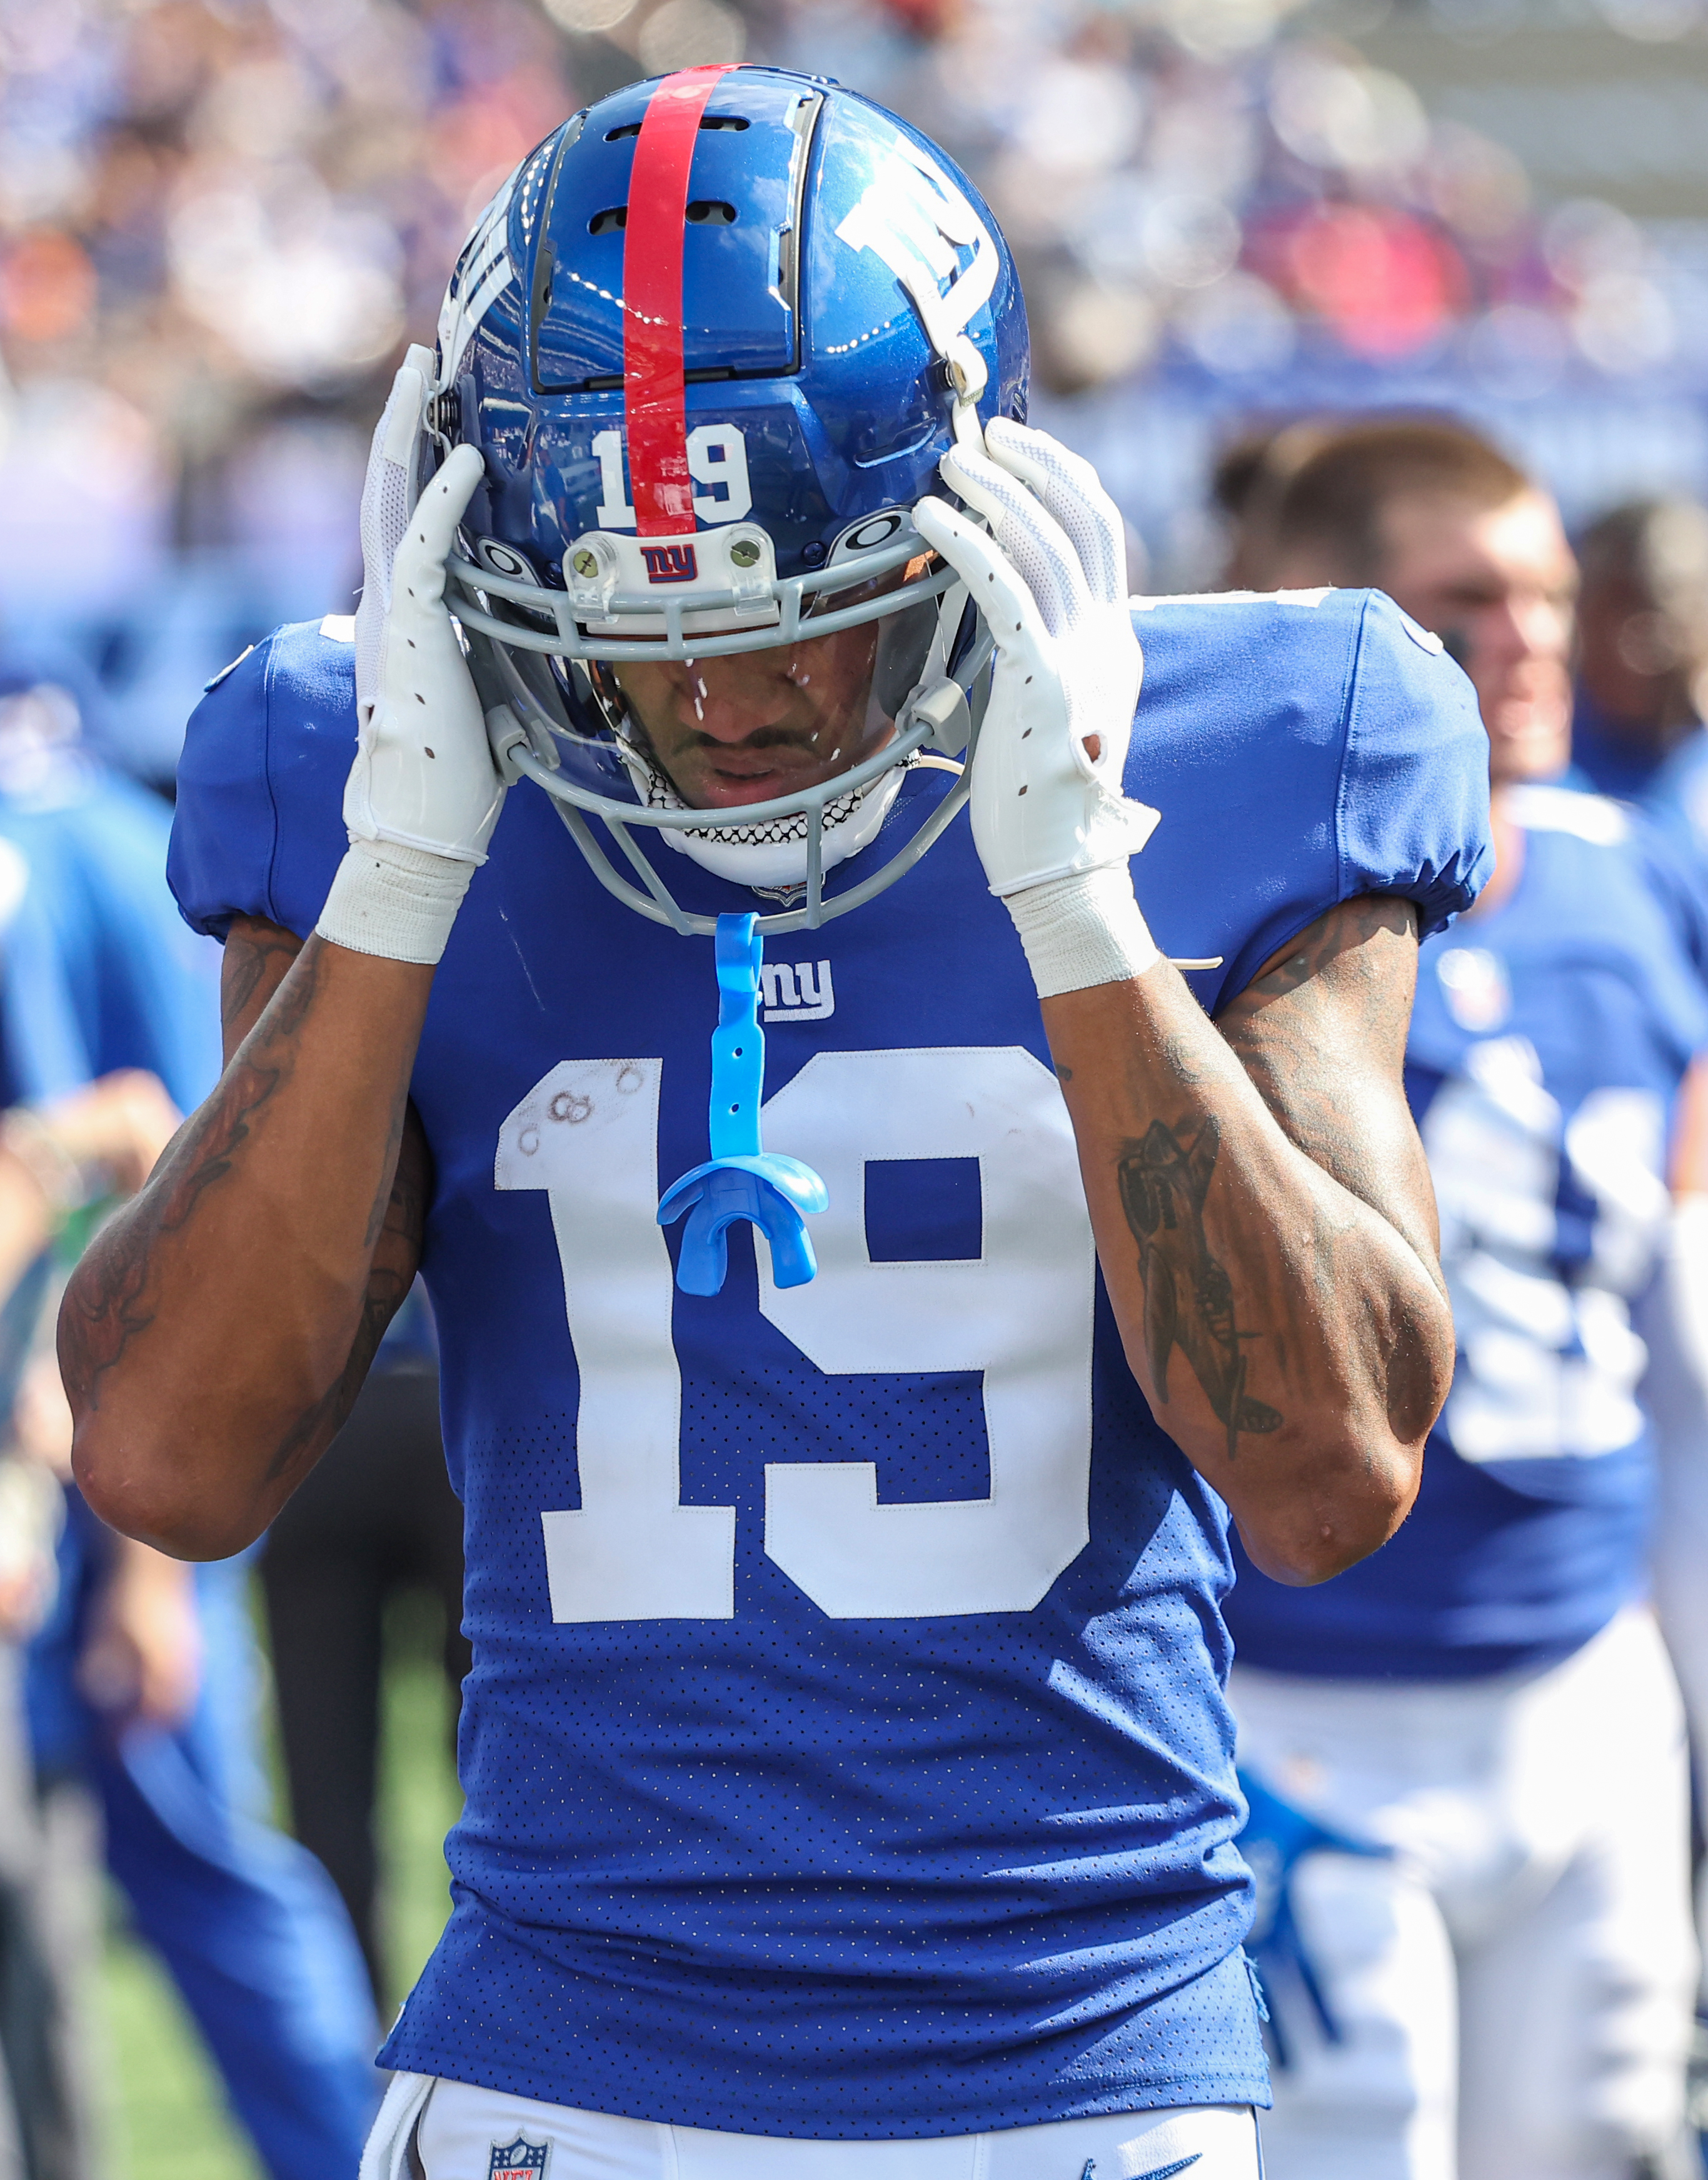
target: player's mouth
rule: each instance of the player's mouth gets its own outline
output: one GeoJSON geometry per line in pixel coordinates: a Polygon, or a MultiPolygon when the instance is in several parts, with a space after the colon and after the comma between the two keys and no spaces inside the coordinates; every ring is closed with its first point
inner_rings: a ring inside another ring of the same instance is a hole
{"type": "Polygon", "coordinates": [[[687,775],[686,784],[678,778],[678,790],[697,806],[714,808],[740,806],[794,792],[827,776],[825,767],[804,754],[781,759],[776,751],[754,752],[691,752],[684,762],[679,758],[674,769],[687,775]]]}

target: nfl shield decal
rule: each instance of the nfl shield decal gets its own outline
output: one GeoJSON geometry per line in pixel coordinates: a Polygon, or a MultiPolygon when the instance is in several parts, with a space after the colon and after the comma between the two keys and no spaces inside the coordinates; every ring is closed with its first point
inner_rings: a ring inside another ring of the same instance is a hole
{"type": "Polygon", "coordinates": [[[543,2180],[550,2152],[550,2143],[532,2144],[519,2134],[513,2142],[492,2146],[488,2180],[543,2180]]]}

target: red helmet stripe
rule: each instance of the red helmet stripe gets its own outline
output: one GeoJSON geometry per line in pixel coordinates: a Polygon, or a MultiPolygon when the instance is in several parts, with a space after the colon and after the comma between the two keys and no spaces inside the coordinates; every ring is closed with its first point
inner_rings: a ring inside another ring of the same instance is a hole
{"type": "Polygon", "coordinates": [[[639,535],[679,534],[695,526],[687,458],[684,365],[684,238],[691,165],[701,117],[716,84],[734,63],[692,68],[664,78],[651,96],[637,139],[629,184],[623,254],[624,392],[629,471],[639,535]]]}

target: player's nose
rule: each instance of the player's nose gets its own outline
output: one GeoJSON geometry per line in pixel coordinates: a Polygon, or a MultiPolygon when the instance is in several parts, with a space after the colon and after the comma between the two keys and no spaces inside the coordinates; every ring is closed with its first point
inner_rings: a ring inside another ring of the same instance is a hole
{"type": "Polygon", "coordinates": [[[677,689],[676,707],[682,724],[723,743],[739,742],[757,731],[778,725],[793,714],[799,702],[794,685],[780,667],[766,663],[762,654],[702,662],[685,661],[677,689]]]}

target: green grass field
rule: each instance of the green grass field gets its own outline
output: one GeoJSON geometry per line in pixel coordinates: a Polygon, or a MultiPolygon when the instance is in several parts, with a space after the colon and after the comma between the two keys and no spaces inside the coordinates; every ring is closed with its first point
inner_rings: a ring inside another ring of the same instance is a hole
{"type": "MultiPolygon", "coordinates": [[[[227,2110],[221,2085],[173,1985],[152,1955],[115,1920],[102,1963],[105,2073],[110,2085],[108,2122],[113,2180],[264,2180],[259,2161],[227,2110]]],[[[388,1622],[381,1789],[387,1935],[393,2001],[407,1991],[436,1941],[449,1908],[442,1841],[460,1804],[449,1749],[448,1699],[437,1663],[436,1613],[427,1599],[400,1599],[388,1622]]]]}

